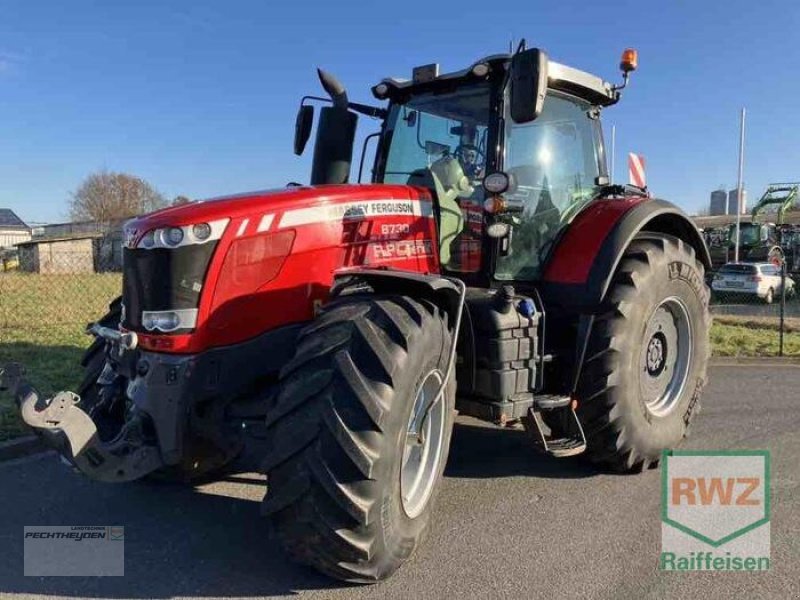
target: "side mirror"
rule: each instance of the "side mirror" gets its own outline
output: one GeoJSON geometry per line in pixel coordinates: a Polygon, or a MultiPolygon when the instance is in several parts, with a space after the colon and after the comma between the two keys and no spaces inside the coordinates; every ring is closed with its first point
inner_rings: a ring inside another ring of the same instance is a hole
{"type": "Polygon", "coordinates": [[[547,91],[548,79],[548,58],[545,52],[535,48],[516,53],[511,60],[510,75],[511,86],[510,97],[510,110],[513,121],[517,123],[527,123],[533,121],[541,114],[547,91]]]}
{"type": "Polygon", "coordinates": [[[313,122],[314,110],[312,105],[301,105],[298,111],[295,124],[294,153],[299,156],[302,155],[310,136],[313,122]]]}

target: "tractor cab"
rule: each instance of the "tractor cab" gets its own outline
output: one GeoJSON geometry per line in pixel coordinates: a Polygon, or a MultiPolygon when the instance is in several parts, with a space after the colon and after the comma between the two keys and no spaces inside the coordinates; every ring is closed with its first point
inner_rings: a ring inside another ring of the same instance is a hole
{"type": "MultiPolygon", "coordinates": [[[[775,228],[774,224],[764,223],[740,223],[740,247],[750,248],[761,243],[776,242],[775,228]]],[[[732,244],[736,243],[736,226],[734,223],[730,228],[729,238],[732,244]]]]}
{"type": "MultiPolygon", "coordinates": [[[[415,67],[411,80],[386,78],[371,89],[375,98],[390,102],[386,110],[342,101],[343,87],[326,73],[320,75],[334,105],[322,109],[312,172],[312,183],[346,183],[349,170],[340,163],[337,169],[324,165],[341,160],[341,148],[352,148],[355,112],[383,118],[372,173],[372,183],[413,185],[426,188],[435,200],[441,270],[472,283],[486,285],[493,281],[539,281],[549,250],[571,220],[609,184],[599,110],[618,101],[622,85],[616,87],[592,75],[551,61],[541,49],[526,49],[523,43],[514,55],[491,55],[458,72],[440,75],[438,64],[415,67]],[[318,151],[322,148],[336,148],[334,155],[318,151]],[[320,174],[330,174],[332,178],[314,178],[320,174]]],[[[295,149],[302,151],[311,129],[310,106],[301,104],[295,149]]],[[[625,78],[636,66],[635,52],[626,50],[621,65],[625,78]]]]}

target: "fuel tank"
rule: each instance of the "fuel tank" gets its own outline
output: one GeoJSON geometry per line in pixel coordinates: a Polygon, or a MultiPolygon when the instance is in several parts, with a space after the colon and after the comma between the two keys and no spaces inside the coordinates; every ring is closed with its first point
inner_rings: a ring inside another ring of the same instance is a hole
{"type": "Polygon", "coordinates": [[[334,273],[352,267],[390,268],[422,273],[439,273],[439,265],[436,222],[431,194],[427,189],[398,185],[334,185],[310,187],[296,187],[217,198],[161,210],[128,222],[125,227],[125,248],[123,252],[123,328],[138,333],[140,347],[151,351],[188,353],[241,342],[277,327],[310,320],[328,296],[334,273]]]}

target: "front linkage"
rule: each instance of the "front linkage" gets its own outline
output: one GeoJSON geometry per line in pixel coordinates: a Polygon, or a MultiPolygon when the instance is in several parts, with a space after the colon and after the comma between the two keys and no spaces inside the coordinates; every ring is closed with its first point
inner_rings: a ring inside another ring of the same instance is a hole
{"type": "MultiPolygon", "coordinates": [[[[124,482],[138,479],[164,465],[157,445],[149,442],[142,415],[132,412],[121,428],[111,439],[103,440],[91,415],[81,407],[81,398],[70,391],[59,392],[53,398],[43,398],[33,385],[26,381],[24,367],[17,363],[11,363],[0,369],[0,390],[7,390],[13,395],[23,420],[48,445],[57,450],[78,469],[92,479],[108,482],[124,482]]],[[[131,340],[118,338],[122,334],[94,324],[87,332],[99,337],[108,337],[109,333],[113,334],[114,340],[106,340],[124,347],[130,345],[131,340]]]]}
{"type": "Polygon", "coordinates": [[[10,363],[0,370],[0,390],[9,390],[14,397],[23,419],[46,444],[56,449],[78,469],[92,479],[108,482],[125,482],[139,478],[163,466],[157,447],[146,443],[141,419],[134,417],[127,422],[115,438],[107,442],[101,440],[93,420],[80,406],[80,397],[71,392],[60,392],[52,398],[44,399],[34,387],[24,379],[24,368],[16,363],[10,363]]]}

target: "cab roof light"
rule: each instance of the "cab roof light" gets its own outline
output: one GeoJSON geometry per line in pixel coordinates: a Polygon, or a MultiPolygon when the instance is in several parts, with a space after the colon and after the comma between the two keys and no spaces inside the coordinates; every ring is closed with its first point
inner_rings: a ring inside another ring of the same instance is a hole
{"type": "Polygon", "coordinates": [[[622,53],[620,64],[620,68],[625,74],[636,70],[638,66],[638,53],[636,49],[630,48],[626,48],[622,53]]]}

